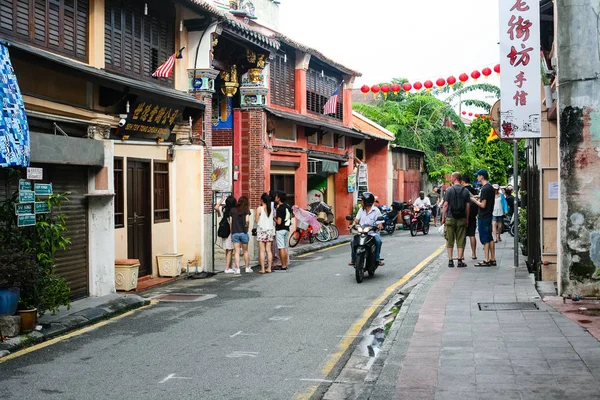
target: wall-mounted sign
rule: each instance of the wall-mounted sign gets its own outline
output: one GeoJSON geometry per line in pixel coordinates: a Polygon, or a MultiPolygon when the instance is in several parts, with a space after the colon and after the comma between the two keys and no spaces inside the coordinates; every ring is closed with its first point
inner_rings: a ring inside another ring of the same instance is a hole
{"type": "Polygon", "coordinates": [[[171,134],[171,130],[173,126],[182,113],[183,109],[182,107],[154,101],[141,99],[132,105],[131,110],[127,117],[125,125],[119,132],[122,135],[134,135],[138,137],[151,138],[161,138],[166,139],[171,134]]]}
{"type": "Polygon", "coordinates": [[[501,112],[500,137],[504,139],[535,138],[541,137],[541,90],[540,35],[540,10],[539,1],[527,0],[500,0],[500,30],[501,104],[500,108],[501,112]]]}
{"type": "Polygon", "coordinates": [[[36,225],[36,215],[34,214],[25,214],[23,215],[18,215],[17,218],[17,226],[19,227],[34,226],[36,225]]]}
{"type": "Polygon", "coordinates": [[[15,215],[35,214],[34,213],[34,204],[32,203],[29,203],[25,204],[15,204],[15,215]]]}
{"type": "Polygon", "coordinates": [[[34,203],[35,201],[35,193],[32,191],[19,191],[19,203],[34,203]]]}
{"type": "Polygon", "coordinates": [[[50,212],[50,208],[47,202],[35,202],[35,210],[34,208],[35,214],[46,214],[50,212]]]}
{"type": "Polygon", "coordinates": [[[42,180],[43,178],[43,170],[42,168],[38,168],[28,167],[27,170],[27,179],[32,180],[42,180]]]}
{"type": "Polygon", "coordinates": [[[19,182],[19,191],[31,191],[33,190],[33,186],[32,182],[24,179],[20,179],[19,182]]]}
{"type": "Polygon", "coordinates": [[[34,184],[34,191],[36,195],[46,196],[48,195],[52,195],[53,191],[52,184],[36,184],[38,183],[34,184]]]}

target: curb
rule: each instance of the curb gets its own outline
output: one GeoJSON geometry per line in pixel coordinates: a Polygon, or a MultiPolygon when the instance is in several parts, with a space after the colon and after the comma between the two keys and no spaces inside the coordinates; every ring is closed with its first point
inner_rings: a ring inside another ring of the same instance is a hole
{"type": "Polygon", "coordinates": [[[341,236],[337,239],[326,242],[317,242],[297,248],[291,249],[289,251],[290,256],[295,256],[295,257],[309,253],[322,250],[342,244],[351,243],[352,237],[348,235],[344,235],[346,236],[341,236]]]}
{"type": "Polygon", "coordinates": [[[136,295],[128,295],[96,307],[85,309],[76,313],[65,316],[54,322],[42,326],[42,330],[29,333],[24,335],[20,335],[0,343],[0,359],[8,355],[24,348],[38,344],[100,321],[108,319],[131,310],[139,308],[149,304],[151,301],[136,295]]]}

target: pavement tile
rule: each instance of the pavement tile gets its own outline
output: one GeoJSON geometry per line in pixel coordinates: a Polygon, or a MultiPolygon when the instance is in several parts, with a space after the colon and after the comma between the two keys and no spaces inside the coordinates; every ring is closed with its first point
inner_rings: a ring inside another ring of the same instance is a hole
{"type": "Polygon", "coordinates": [[[499,365],[483,365],[481,366],[476,366],[476,372],[479,376],[479,374],[503,375],[507,375],[514,374],[514,370],[511,366],[499,365]]]}
{"type": "Polygon", "coordinates": [[[435,399],[435,390],[403,390],[397,389],[396,395],[394,396],[394,400],[398,399],[407,400],[431,400],[435,399]]]}
{"type": "Polygon", "coordinates": [[[477,350],[474,354],[474,358],[476,361],[479,360],[509,360],[509,353],[504,350],[500,350],[498,349],[494,351],[483,351],[477,350]]]}
{"type": "Polygon", "coordinates": [[[476,391],[455,389],[449,389],[447,390],[438,390],[435,395],[435,400],[477,400],[479,399],[478,395],[476,391]]]}
{"type": "Polygon", "coordinates": [[[504,384],[511,384],[516,385],[516,376],[513,374],[502,374],[490,373],[484,374],[476,373],[476,380],[477,384],[483,383],[504,384]]]}
{"type": "Polygon", "coordinates": [[[533,388],[545,387],[559,389],[558,383],[555,376],[551,374],[537,375],[524,375],[516,374],[516,381],[520,388],[524,389],[533,388]]]}
{"type": "Polygon", "coordinates": [[[520,394],[518,390],[511,389],[507,388],[482,388],[478,388],[478,400],[521,400],[520,394]]]}
{"type": "Polygon", "coordinates": [[[564,391],[558,388],[527,388],[519,390],[522,400],[563,400],[567,397],[564,391]]]}
{"type": "Polygon", "coordinates": [[[556,381],[560,387],[567,387],[571,385],[576,386],[588,386],[595,387],[600,390],[600,387],[598,387],[598,381],[595,377],[591,375],[584,375],[580,376],[576,375],[568,376],[559,376],[555,375],[556,381]]]}

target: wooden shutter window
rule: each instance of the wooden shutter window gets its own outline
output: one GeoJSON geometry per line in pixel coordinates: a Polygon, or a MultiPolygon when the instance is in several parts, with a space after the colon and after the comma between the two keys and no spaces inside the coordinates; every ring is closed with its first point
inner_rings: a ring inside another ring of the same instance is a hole
{"type": "MultiPolygon", "coordinates": [[[[322,76],[322,72],[311,69],[307,70],[307,84],[306,88],[307,98],[307,111],[318,114],[322,114],[327,101],[340,85],[341,80],[327,75],[322,76]]],[[[334,118],[339,120],[343,120],[343,88],[341,88],[338,97],[337,111],[335,115],[328,115],[328,117],[334,118]]]]}
{"type": "Polygon", "coordinates": [[[124,226],[124,181],[123,158],[114,158],[114,185],[115,195],[114,212],[115,228],[123,228],[124,226]]]}
{"type": "Polygon", "coordinates": [[[137,78],[156,82],[168,86],[173,86],[173,77],[168,79],[162,78],[156,79],[150,75],[175,52],[175,16],[173,4],[167,1],[148,1],[148,15],[144,15],[144,4],[136,1],[120,0],[105,0],[105,61],[107,69],[137,78]]]}
{"type": "Polygon", "coordinates": [[[87,61],[87,39],[89,4],[88,0],[0,0],[0,32],[10,37],[18,38],[42,48],[81,60],[87,61]]]}
{"type": "Polygon", "coordinates": [[[165,162],[155,162],[154,163],[154,222],[157,223],[170,221],[169,180],[169,164],[165,162]]]}
{"type": "Polygon", "coordinates": [[[270,89],[271,103],[292,109],[295,109],[295,57],[292,53],[290,56],[277,54],[270,65],[270,89]]]}

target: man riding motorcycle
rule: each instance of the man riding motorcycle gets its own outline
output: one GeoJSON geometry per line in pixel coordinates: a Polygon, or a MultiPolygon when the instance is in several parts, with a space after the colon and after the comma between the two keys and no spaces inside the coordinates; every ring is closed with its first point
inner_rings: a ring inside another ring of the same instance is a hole
{"type": "MultiPolygon", "coordinates": [[[[383,229],[383,225],[377,221],[382,215],[378,207],[374,207],[375,198],[373,194],[369,192],[363,192],[361,196],[362,206],[359,210],[352,225],[349,228],[350,231],[356,224],[360,225],[377,226],[378,230],[371,230],[368,235],[373,236],[376,243],[376,261],[380,267],[385,264],[380,259],[380,255],[382,243],[379,232],[380,229],[383,229]]],[[[356,258],[354,251],[355,244],[351,242],[351,262],[348,264],[354,267],[356,258]]]]}
{"type": "MultiPolygon", "coordinates": [[[[425,195],[424,191],[420,191],[419,196],[419,198],[414,202],[413,206],[421,208],[425,206],[431,208],[431,203],[429,198],[424,196],[425,195]]],[[[429,210],[424,210],[425,218],[424,222],[425,224],[429,225],[431,217],[431,214],[429,210]]]]}

